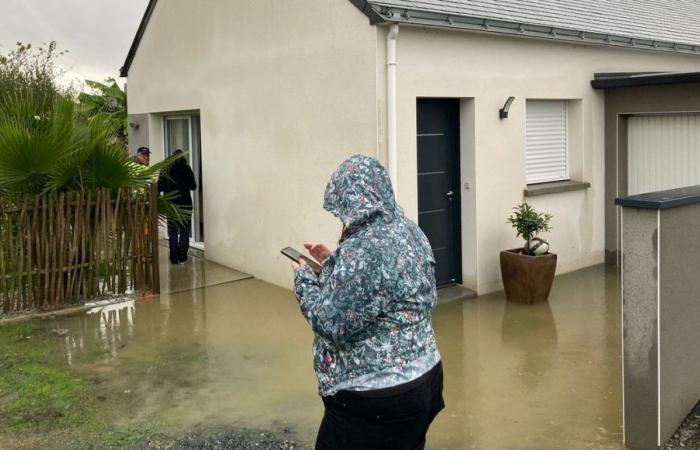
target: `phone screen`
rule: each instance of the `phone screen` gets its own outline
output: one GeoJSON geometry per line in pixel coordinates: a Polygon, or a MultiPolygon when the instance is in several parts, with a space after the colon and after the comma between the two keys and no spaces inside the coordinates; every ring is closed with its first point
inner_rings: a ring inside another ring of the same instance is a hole
{"type": "Polygon", "coordinates": [[[314,270],[317,274],[321,272],[322,267],[317,263],[311,259],[302,254],[293,248],[287,247],[283,249],[282,248],[281,253],[296,262],[298,262],[303,259],[306,263],[308,265],[314,270]]]}
{"type": "Polygon", "coordinates": [[[291,259],[297,262],[301,259],[303,255],[301,253],[294,249],[290,247],[285,247],[287,248],[282,249],[281,253],[291,259]]]}

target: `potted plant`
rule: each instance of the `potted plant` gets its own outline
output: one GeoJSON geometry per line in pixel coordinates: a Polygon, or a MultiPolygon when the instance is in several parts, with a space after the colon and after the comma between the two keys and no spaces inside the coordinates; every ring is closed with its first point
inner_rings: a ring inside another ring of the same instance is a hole
{"type": "Polygon", "coordinates": [[[530,304],[547,301],[554,278],[557,259],[557,255],[549,252],[549,244],[537,235],[542,232],[551,231],[550,223],[552,215],[544,213],[539,213],[526,203],[524,203],[514,208],[514,212],[507,220],[517,231],[517,237],[521,237],[525,240],[523,248],[502,251],[500,255],[501,273],[507,299],[514,302],[530,304]]]}

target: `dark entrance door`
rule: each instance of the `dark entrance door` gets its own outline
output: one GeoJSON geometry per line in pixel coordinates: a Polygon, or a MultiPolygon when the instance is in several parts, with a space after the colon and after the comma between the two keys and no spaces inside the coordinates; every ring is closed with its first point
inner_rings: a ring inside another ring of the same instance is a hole
{"type": "Polygon", "coordinates": [[[430,241],[436,261],[436,277],[438,286],[462,282],[461,257],[460,158],[460,116],[458,99],[417,99],[418,199],[419,225],[430,241]]]}

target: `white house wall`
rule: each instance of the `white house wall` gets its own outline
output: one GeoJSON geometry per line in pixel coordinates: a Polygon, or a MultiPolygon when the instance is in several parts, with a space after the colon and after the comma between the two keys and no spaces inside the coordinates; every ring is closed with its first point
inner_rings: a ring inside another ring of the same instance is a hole
{"type": "Polygon", "coordinates": [[[472,183],[472,192],[462,191],[465,284],[483,293],[501,288],[498,251],[522,245],[506,222],[512,207],[526,200],[538,209],[554,214],[553,231],[546,235],[559,258],[559,274],[604,262],[604,92],[591,89],[590,82],[595,72],[700,71],[700,58],[662,53],[565,44],[548,41],[402,26],[398,42],[398,102],[399,200],[412,218],[417,217],[416,97],[446,97],[470,99],[462,111],[468,113],[473,101],[474,136],[464,136],[467,129],[462,118],[462,176],[469,172],[465,160],[474,151],[475,179],[462,179],[472,183]],[[526,99],[561,99],[572,100],[572,172],[592,184],[587,190],[527,198],[522,197],[526,185],[525,144],[526,140],[525,113],[526,99]],[[499,120],[498,111],[509,96],[516,96],[508,119],[499,120]],[[476,213],[470,195],[475,195],[476,213]],[[470,215],[475,222],[476,234],[470,221],[470,215]],[[474,141],[473,151],[467,142],[474,141]]]}
{"type": "Polygon", "coordinates": [[[289,287],[292,278],[289,263],[278,251],[287,245],[298,247],[305,241],[338,242],[340,223],[322,209],[322,196],[330,174],[344,158],[357,152],[377,156],[378,140],[377,31],[368,24],[368,19],[349,2],[334,0],[252,0],[220,1],[162,0],[157,4],[128,75],[129,114],[149,113],[151,144],[156,155],[162,155],[162,113],[190,110],[200,111],[201,119],[206,249],[208,259],[243,270],[265,280],[289,287]]]}
{"type": "MultiPolygon", "coordinates": [[[[150,144],[156,155],[162,154],[162,114],[196,110],[201,114],[206,246],[206,257],[283,286],[290,286],[291,274],[278,249],[287,245],[300,246],[303,241],[316,240],[334,244],[341,225],[321,208],[322,194],[331,171],[347,156],[356,152],[377,156],[386,164],[386,78],[385,27],[375,27],[347,0],[255,0],[219,1],[161,0],[155,9],[130,70],[128,81],[129,114],[148,114],[150,144]]],[[[537,208],[554,214],[553,229],[547,236],[558,255],[560,273],[604,262],[604,93],[591,89],[590,82],[595,72],[700,71],[700,58],[663,53],[595,47],[464,32],[401,26],[398,42],[398,200],[412,219],[417,217],[416,97],[462,97],[462,182],[471,182],[471,190],[462,192],[464,283],[482,293],[500,288],[499,251],[521,245],[505,221],[512,207],[522,202],[525,185],[525,99],[571,99],[572,174],[592,184],[590,189],[526,199],[537,208]],[[508,119],[499,121],[498,110],[510,95],[516,97],[508,119]]]]}

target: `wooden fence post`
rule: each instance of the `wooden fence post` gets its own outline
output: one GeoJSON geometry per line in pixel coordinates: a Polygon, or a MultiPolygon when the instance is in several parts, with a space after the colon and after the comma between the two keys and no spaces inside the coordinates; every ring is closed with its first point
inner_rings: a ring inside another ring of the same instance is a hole
{"type": "Polygon", "coordinates": [[[156,294],[160,293],[158,219],[158,192],[155,183],[146,191],[118,190],[115,196],[109,189],[99,189],[85,193],[44,194],[34,197],[25,196],[18,199],[0,198],[0,316],[35,309],[51,310],[106,294],[122,295],[131,287],[136,289],[149,288],[156,294]]]}
{"type": "Polygon", "coordinates": [[[152,275],[151,279],[153,284],[152,288],[155,294],[160,294],[159,254],[159,246],[158,207],[158,194],[157,184],[152,184],[150,190],[150,221],[149,225],[151,242],[151,265],[152,275]]]}

